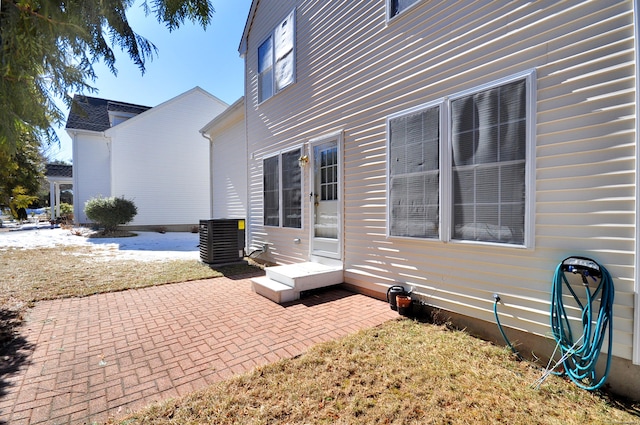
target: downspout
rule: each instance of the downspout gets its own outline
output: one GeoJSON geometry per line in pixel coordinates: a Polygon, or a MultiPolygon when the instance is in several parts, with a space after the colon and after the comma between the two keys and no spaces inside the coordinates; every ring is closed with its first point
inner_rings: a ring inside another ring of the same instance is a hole
{"type": "Polygon", "coordinates": [[[635,289],[634,294],[634,326],[632,356],[633,364],[640,365],[640,286],[639,277],[640,260],[639,256],[640,244],[639,238],[640,232],[640,178],[639,174],[640,168],[640,146],[639,142],[640,126],[640,113],[639,109],[640,101],[640,95],[638,86],[640,79],[640,48],[639,43],[640,31],[639,27],[640,21],[638,14],[640,10],[640,0],[634,0],[633,4],[634,44],[635,78],[635,150],[636,154],[635,161],[635,243],[634,276],[635,289]]]}
{"type": "MultiPolygon", "coordinates": [[[[250,161],[253,157],[249,150],[248,110],[248,103],[252,100],[247,97],[247,74],[248,76],[246,55],[241,54],[244,60],[244,117],[243,121],[244,123],[245,154],[246,152],[245,165],[246,181],[245,194],[246,198],[245,203],[246,208],[245,213],[245,246],[250,247],[253,239],[252,233],[252,229],[251,204],[250,206],[251,196],[250,189],[252,185],[250,181],[251,176],[250,165],[250,161]]],[[[248,33],[247,35],[247,44],[248,42],[248,33]]]]}
{"type": "Polygon", "coordinates": [[[109,159],[109,165],[108,169],[109,175],[109,192],[107,196],[114,196],[113,190],[114,186],[114,182],[113,161],[113,149],[112,140],[111,136],[107,136],[105,131],[102,131],[101,133],[105,141],[107,148],[109,159]]]}
{"type": "Polygon", "coordinates": [[[79,194],[81,193],[80,188],[78,177],[78,171],[76,168],[76,164],[78,164],[77,157],[78,148],[77,143],[77,134],[76,130],[71,132],[72,142],[72,171],[73,193],[74,225],[80,225],[80,213],[79,198],[80,198],[79,194]]]}
{"type": "Polygon", "coordinates": [[[209,180],[208,184],[209,188],[209,201],[210,199],[209,205],[210,209],[209,218],[213,218],[213,208],[214,204],[213,195],[213,142],[212,138],[205,133],[201,131],[200,133],[202,137],[209,141],[209,180]]]}

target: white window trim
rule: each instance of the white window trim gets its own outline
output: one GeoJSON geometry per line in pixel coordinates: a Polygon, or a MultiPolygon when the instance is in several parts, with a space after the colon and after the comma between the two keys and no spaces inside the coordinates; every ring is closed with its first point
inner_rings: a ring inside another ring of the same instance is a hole
{"type": "Polygon", "coordinates": [[[503,248],[528,249],[535,249],[535,175],[536,83],[536,75],[535,68],[458,92],[448,97],[423,104],[388,116],[386,125],[387,137],[387,157],[386,180],[387,188],[390,188],[389,154],[390,150],[389,127],[391,119],[419,111],[428,108],[440,105],[440,190],[439,239],[433,238],[421,238],[398,236],[391,236],[390,192],[387,192],[387,221],[386,232],[387,238],[429,241],[439,241],[449,243],[494,246],[503,248]],[[479,92],[504,85],[522,79],[526,79],[526,88],[527,102],[525,106],[526,124],[525,195],[524,244],[512,244],[456,239],[452,238],[453,209],[451,204],[452,196],[452,162],[451,157],[452,141],[450,130],[452,124],[450,114],[452,101],[479,92]]]}
{"type": "Polygon", "coordinates": [[[525,185],[524,243],[522,245],[480,241],[461,240],[452,238],[453,209],[450,204],[452,198],[451,183],[445,187],[445,195],[448,202],[447,207],[444,241],[452,243],[497,246],[501,247],[534,249],[535,239],[535,156],[535,136],[536,122],[535,118],[536,92],[536,73],[533,69],[519,73],[459,92],[447,98],[446,117],[446,126],[447,136],[445,149],[447,162],[445,168],[448,174],[446,178],[448,182],[452,180],[452,164],[451,160],[452,140],[449,130],[451,126],[450,118],[451,102],[465,96],[501,86],[519,80],[525,79],[527,99],[526,108],[526,121],[527,125],[526,136],[525,185]]]}
{"type": "MultiPolygon", "coordinates": [[[[263,219],[263,226],[270,228],[301,230],[305,228],[305,213],[304,190],[305,187],[304,174],[301,169],[301,180],[300,184],[301,198],[301,227],[284,227],[284,215],[283,208],[284,204],[283,187],[283,167],[282,158],[284,154],[293,152],[299,150],[302,156],[304,153],[304,145],[300,143],[300,145],[265,155],[260,159],[263,168],[264,166],[264,161],[270,158],[279,157],[278,166],[278,180],[279,178],[278,194],[279,210],[278,208],[279,218],[279,222],[278,226],[270,225],[264,223],[264,216],[263,219]]],[[[264,182],[263,185],[262,190],[263,216],[264,214],[264,182]]],[[[262,170],[262,176],[264,180],[264,167],[262,170]]]]}
{"type": "Polygon", "coordinates": [[[296,10],[295,8],[287,14],[285,18],[279,20],[278,26],[290,15],[292,15],[293,37],[293,74],[291,83],[284,87],[278,90],[277,88],[275,70],[276,72],[275,41],[275,34],[276,26],[267,34],[257,46],[255,51],[257,56],[258,63],[256,67],[256,83],[257,93],[256,91],[258,105],[268,101],[297,82],[297,36],[297,17],[296,10]],[[273,92],[268,98],[260,100],[259,71],[259,55],[258,53],[259,49],[270,37],[272,41],[272,63],[271,67],[273,92]]]}
{"type": "Polygon", "coordinates": [[[393,22],[398,19],[400,18],[398,17],[404,16],[412,10],[419,4],[423,1],[421,0],[417,0],[412,4],[409,6],[404,10],[393,16],[391,16],[391,1],[393,0],[387,0],[385,1],[386,5],[386,19],[387,23],[393,22]]]}
{"type": "Polygon", "coordinates": [[[440,141],[439,168],[440,173],[439,182],[439,218],[438,222],[439,230],[439,238],[423,238],[391,235],[391,216],[390,193],[387,194],[387,211],[386,215],[387,219],[386,234],[387,238],[414,240],[423,240],[427,241],[442,240],[443,219],[442,206],[444,201],[443,196],[444,185],[442,176],[442,172],[445,162],[443,162],[443,141],[447,132],[446,127],[445,114],[445,98],[440,99],[413,107],[393,114],[388,116],[386,122],[386,132],[387,136],[386,147],[387,154],[386,181],[386,187],[390,189],[390,166],[389,155],[391,151],[390,146],[391,141],[389,136],[391,120],[438,106],[439,110],[440,141]]]}

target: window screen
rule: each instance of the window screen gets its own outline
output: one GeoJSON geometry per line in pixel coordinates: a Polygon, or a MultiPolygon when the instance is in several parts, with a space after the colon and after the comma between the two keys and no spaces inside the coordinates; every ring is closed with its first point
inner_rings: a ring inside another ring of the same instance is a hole
{"type": "Polygon", "coordinates": [[[272,34],[258,47],[258,101],[261,102],[271,97],[276,93],[294,82],[295,74],[295,11],[292,11],[274,30],[272,34]]]}
{"type": "Polygon", "coordinates": [[[440,107],[436,106],[389,120],[389,151],[390,235],[426,238],[439,238],[439,198],[440,174],[439,170],[440,122],[440,107]]]}
{"type": "Polygon", "coordinates": [[[276,91],[281,90],[293,82],[294,76],[294,51],[294,12],[292,11],[288,17],[274,30],[275,50],[275,62],[276,66],[275,75],[275,79],[276,91]]]}
{"type": "Polygon", "coordinates": [[[298,164],[298,160],[301,154],[301,149],[292,151],[264,159],[263,166],[264,226],[280,226],[284,227],[301,228],[302,220],[302,191],[301,170],[298,164]]]}
{"type": "Polygon", "coordinates": [[[273,92],[273,56],[272,39],[270,36],[258,49],[258,94],[260,102],[272,96],[273,92]]]}
{"type": "Polygon", "coordinates": [[[279,218],[279,156],[269,157],[263,160],[263,176],[264,218],[263,216],[265,226],[279,226],[280,223],[279,218]]]}
{"type": "Polygon", "coordinates": [[[516,244],[524,244],[526,132],[526,80],[522,80],[459,98],[451,101],[453,226],[453,238],[457,239],[516,244]]]}
{"type": "Polygon", "coordinates": [[[298,162],[301,154],[300,149],[282,154],[282,181],[283,203],[283,227],[301,228],[302,218],[301,193],[301,169],[298,162]]]}

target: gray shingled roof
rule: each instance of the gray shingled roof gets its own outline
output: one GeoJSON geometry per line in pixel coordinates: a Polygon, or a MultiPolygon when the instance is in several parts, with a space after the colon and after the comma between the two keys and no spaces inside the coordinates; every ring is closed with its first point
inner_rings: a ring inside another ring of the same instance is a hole
{"type": "Polygon", "coordinates": [[[60,164],[48,163],[46,166],[45,176],[50,177],[72,177],[72,169],[73,169],[72,165],[60,164]]]}
{"type": "Polygon", "coordinates": [[[87,96],[75,95],[73,101],[66,125],[66,129],[77,129],[95,131],[104,131],[110,128],[109,111],[114,111],[139,114],[151,108],[147,106],[138,105],[87,96]]]}

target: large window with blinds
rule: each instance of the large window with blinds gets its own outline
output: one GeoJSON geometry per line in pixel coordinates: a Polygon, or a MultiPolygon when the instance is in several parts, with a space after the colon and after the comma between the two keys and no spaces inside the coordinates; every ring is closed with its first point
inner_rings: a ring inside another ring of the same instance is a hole
{"type": "Polygon", "coordinates": [[[528,107],[531,95],[531,75],[527,74],[507,82],[455,95],[445,100],[390,116],[388,120],[388,171],[389,193],[388,232],[390,236],[485,242],[522,246],[527,244],[529,195],[527,189],[530,136],[533,126],[528,107]]]}
{"type": "Polygon", "coordinates": [[[302,189],[301,170],[298,163],[301,153],[300,148],[263,159],[263,221],[265,226],[301,228],[302,220],[302,189]]]}
{"type": "Polygon", "coordinates": [[[391,118],[388,123],[389,143],[389,183],[390,235],[426,238],[439,238],[440,182],[440,116],[441,106],[437,104],[408,112],[391,118]]]}

